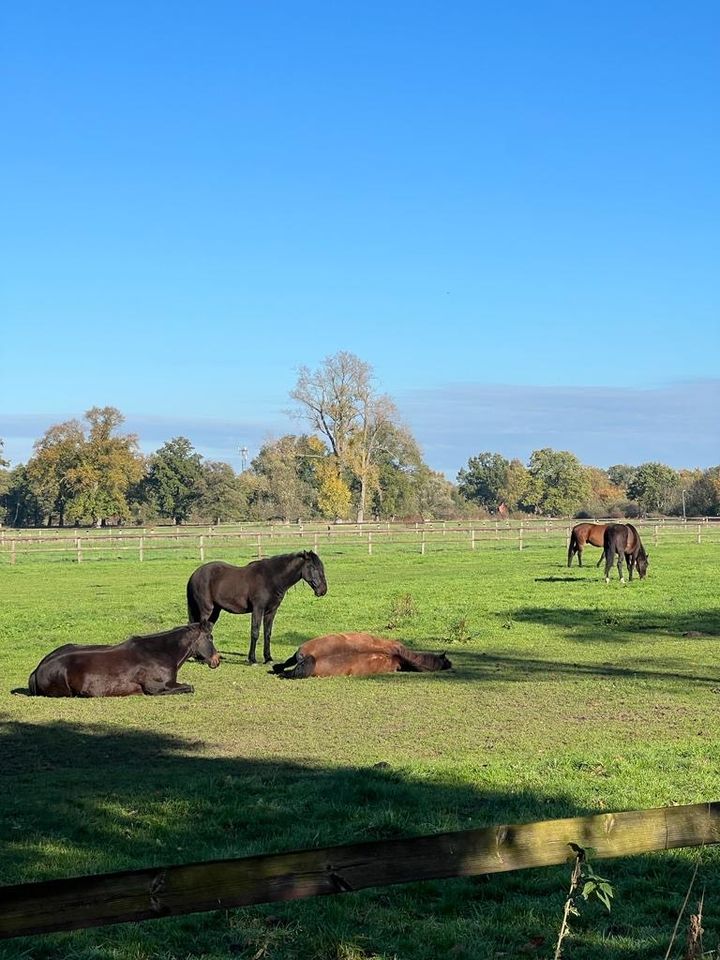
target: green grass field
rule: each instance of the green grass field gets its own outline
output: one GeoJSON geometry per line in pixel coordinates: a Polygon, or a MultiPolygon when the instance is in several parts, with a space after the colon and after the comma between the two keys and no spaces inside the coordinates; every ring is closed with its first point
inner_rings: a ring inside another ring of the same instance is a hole
{"type": "MultiPolygon", "coordinates": [[[[217,672],[192,662],[179,675],[196,686],[194,696],[92,700],[50,700],[11,695],[46,652],[67,641],[111,643],[185,622],[184,587],[198,560],[170,558],[76,563],[35,560],[0,567],[0,821],[2,825],[1,883],[462,829],[479,826],[720,799],[720,664],[718,660],[720,552],[715,544],[651,545],[648,580],[606,586],[589,548],[584,569],[565,567],[563,540],[536,542],[521,552],[504,546],[410,554],[379,546],[371,558],[358,546],[323,552],[330,593],[318,600],[303,583],[289,592],[276,618],[273,654],[283,660],[306,638],[336,630],[368,630],[401,638],[416,649],[447,649],[456,669],[442,674],[283,682],[246,663],[250,618],[222,615],[214,634],[225,661],[217,672]]],[[[212,958],[354,960],[553,956],[570,869],[552,868],[472,879],[414,884],[356,894],[4,942],[0,958],[123,960],[212,958]]],[[[616,888],[612,913],[591,902],[575,920],[563,956],[583,960],[663,957],[699,853],[690,850],[595,864],[616,888]]],[[[702,851],[696,889],[705,888],[705,947],[714,948],[720,935],[720,854],[712,848],[702,851]]]]}

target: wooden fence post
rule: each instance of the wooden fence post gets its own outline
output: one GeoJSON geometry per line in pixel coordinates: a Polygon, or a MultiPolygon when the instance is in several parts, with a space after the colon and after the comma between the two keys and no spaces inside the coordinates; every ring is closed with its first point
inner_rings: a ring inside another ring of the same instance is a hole
{"type": "Polygon", "coordinates": [[[262,551],[261,534],[257,533],[256,536],[257,545],[257,549],[258,559],[262,558],[262,551]]]}
{"type": "Polygon", "coordinates": [[[77,560],[78,563],[82,562],[83,556],[82,558],[81,542],[81,538],[77,536],[76,540],[77,560]]]}
{"type": "Polygon", "coordinates": [[[701,525],[699,522],[697,525],[697,543],[700,544],[701,542],[701,525]]]}
{"type": "Polygon", "coordinates": [[[519,528],[519,550],[522,551],[523,549],[523,524],[521,520],[519,528]]]}
{"type": "Polygon", "coordinates": [[[368,531],[368,555],[372,555],[372,532],[368,531]]]}
{"type": "Polygon", "coordinates": [[[319,533],[315,532],[314,537],[314,552],[317,553],[318,549],[318,534],[319,533]]]}
{"type": "Polygon", "coordinates": [[[139,539],[139,559],[142,563],[144,559],[144,538],[142,535],[139,539]]]}
{"type": "Polygon", "coordinates": [[[201,535],[199,539],[200,563],[204,563],[204,537],[201,535]]]}
{"type": "Polygon", "coordinates": [[[426,542],[426,532],[423,527],[421,534],[421,555],[425,556],[426,542]]]}
{"type": "MultiPolygon", "coordinates": [[[[10,563],[14,565],[16,562],[16,542],[14,538],[11,542],[10,563]]],[[[698,530],[698,543],[700,535],[698,530]]]]}
{"type": "Polygon", "coordinates": [[[654,526],[654,544],[657,545],[658,543],[658,526],[656,523],[654,526]]]}
{"type": "Polygon", "coordinates": [[[475,532],[474,528],[471,528],[471,532],[470,543],[471,550],[475,550],[475,532]]]}

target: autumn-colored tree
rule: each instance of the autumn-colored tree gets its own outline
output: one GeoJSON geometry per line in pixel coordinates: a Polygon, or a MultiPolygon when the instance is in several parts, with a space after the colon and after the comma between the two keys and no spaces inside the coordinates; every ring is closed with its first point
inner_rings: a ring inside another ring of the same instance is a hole
{"type": "Polygon", "coordinates": [[[317,484],[315,477],[315,464],[328,455],[325,446],[316,438],[304,436],[287,435],[276,441],[270,441],[263,445],[251,464],[250,472],[255,476],[256,480],[249,504],[254,516],[260,519],[279,517],[287,520],[316,515],[317,484]]]}
{"type": "Polygon", "coordinates": [[[378,394],[374,386],[374,376],[371,366],[350,352],[342,351],[333,356],[327,357],[316,371],[311,371],[306,367],[301,367],[296,385],[290,396],[300,407],[299,415],[308,421],[328,442],[338,465],[340,476],[346,470],[357,478],[358,487],[357,519],[362,523],[368,499],[378,480],[378,461],[384,428],[398,418],[395,406],[387,395],[378,394]]]}
{"type": "Polygon", "coordinates": [[[56,518],[59,525],[64,526],[67,509],[75,494],[69,473],[79,464],[85,442],[84,430],[78,420],[70,420],[50,427],[40,439],[35,442],[33,455],[27,463],[27,479],[30,492],[50,526],[56,518]]]}
{"type": "Polygon", "coordinates": [[[73,494],[68,510],[69,518],[79,521],[88,520],[97,525],[106,523],[111,518],[127,520],[130,514],[127,497],[129,489],[139,481],[143,473],[144,462],[138,451],[138,438],[133,434],[116,435],[115,431],[124,423],[124,417],[115,407],[92,407],[85,415],[89,428],[88,435],[81,447],[77,462],[66,472],[67,483],[73,494]]]}
{"type": "Polygon", "coordinates": [[[347,484],[340,475],[335,456],[320,461],[316,467],[316,473],[318,485],[317,501],[319,509],[323,516],[329,519],[335,520],[348,518],[352,499],[352,494],[347,484]]]}

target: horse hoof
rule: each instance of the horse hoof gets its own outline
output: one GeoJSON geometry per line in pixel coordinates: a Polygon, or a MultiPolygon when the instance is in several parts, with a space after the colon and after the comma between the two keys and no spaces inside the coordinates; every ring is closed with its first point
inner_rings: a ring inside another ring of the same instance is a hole
{"type": "Polygon", "coordinates": [[[608,584],[609,584],[610,581],[608,577],[605,578],[605,583],[608,584]]]}
{"type": "Polygon", "coordinates": [[[271,657],[267,657],[264,661],[265,664],[272,663],[273,663],[273,658],[271,657]]]}
{"type": "Polygon", "coordinates": [[[248,659],[248,665],[251,666],[256,666],[258,662],[254,659],[248,659]]]}

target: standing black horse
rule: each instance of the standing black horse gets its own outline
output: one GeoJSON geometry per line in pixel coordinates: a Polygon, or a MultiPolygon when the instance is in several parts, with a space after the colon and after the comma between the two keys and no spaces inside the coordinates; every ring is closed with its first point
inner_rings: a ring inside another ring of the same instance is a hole
{"type": "Polygon", "coordinates": [[[262,620],[264,637],[263,651],[265,663],[272,661],[270,645],[273,622],[276,612],[288,589],[302,579],[311,586],[316,596],[324,596],[328,590],[322,560],[312,551],[302,551],[297,553],[279,555],[254,561],[242,567],[219,561],[206,563],[195,570],[187,584],[188,613],[190,621],[206,619],[215,624],[222,610],[238,614],[251,613],[251,637],[248,657],[249,663],[256,663],[256,646],[262,620]]]}
{"type": "Polygon", "coordinates": [[[210,623],[205,622],[190,624],[159,633],[132,637],[117,645],[88,645],[66,644],[49,653],[31,674],[28,682],[29,694],[53,697],[101,697],[139,694],[156,695],[194,692],[192,685],[177,683],[177,673],[181,665],[191,657],[204,661],[212,668],[219,666],[220,657],[214,646],[210,623]]]}
{"type": "Polygon", "coordinates": [[[624,582],[622,562],[624,556],[629,572],[629,579],[632,580],[634,568],[637,568],[640,579],[644,578],[647,572],[649,560],[641,541],[637,529],[631,524],[609,524],[605,530],[603,544],[605,559],[605,581],[609,584],[609,574],[616,556],[620,581],[624,582]]]}

